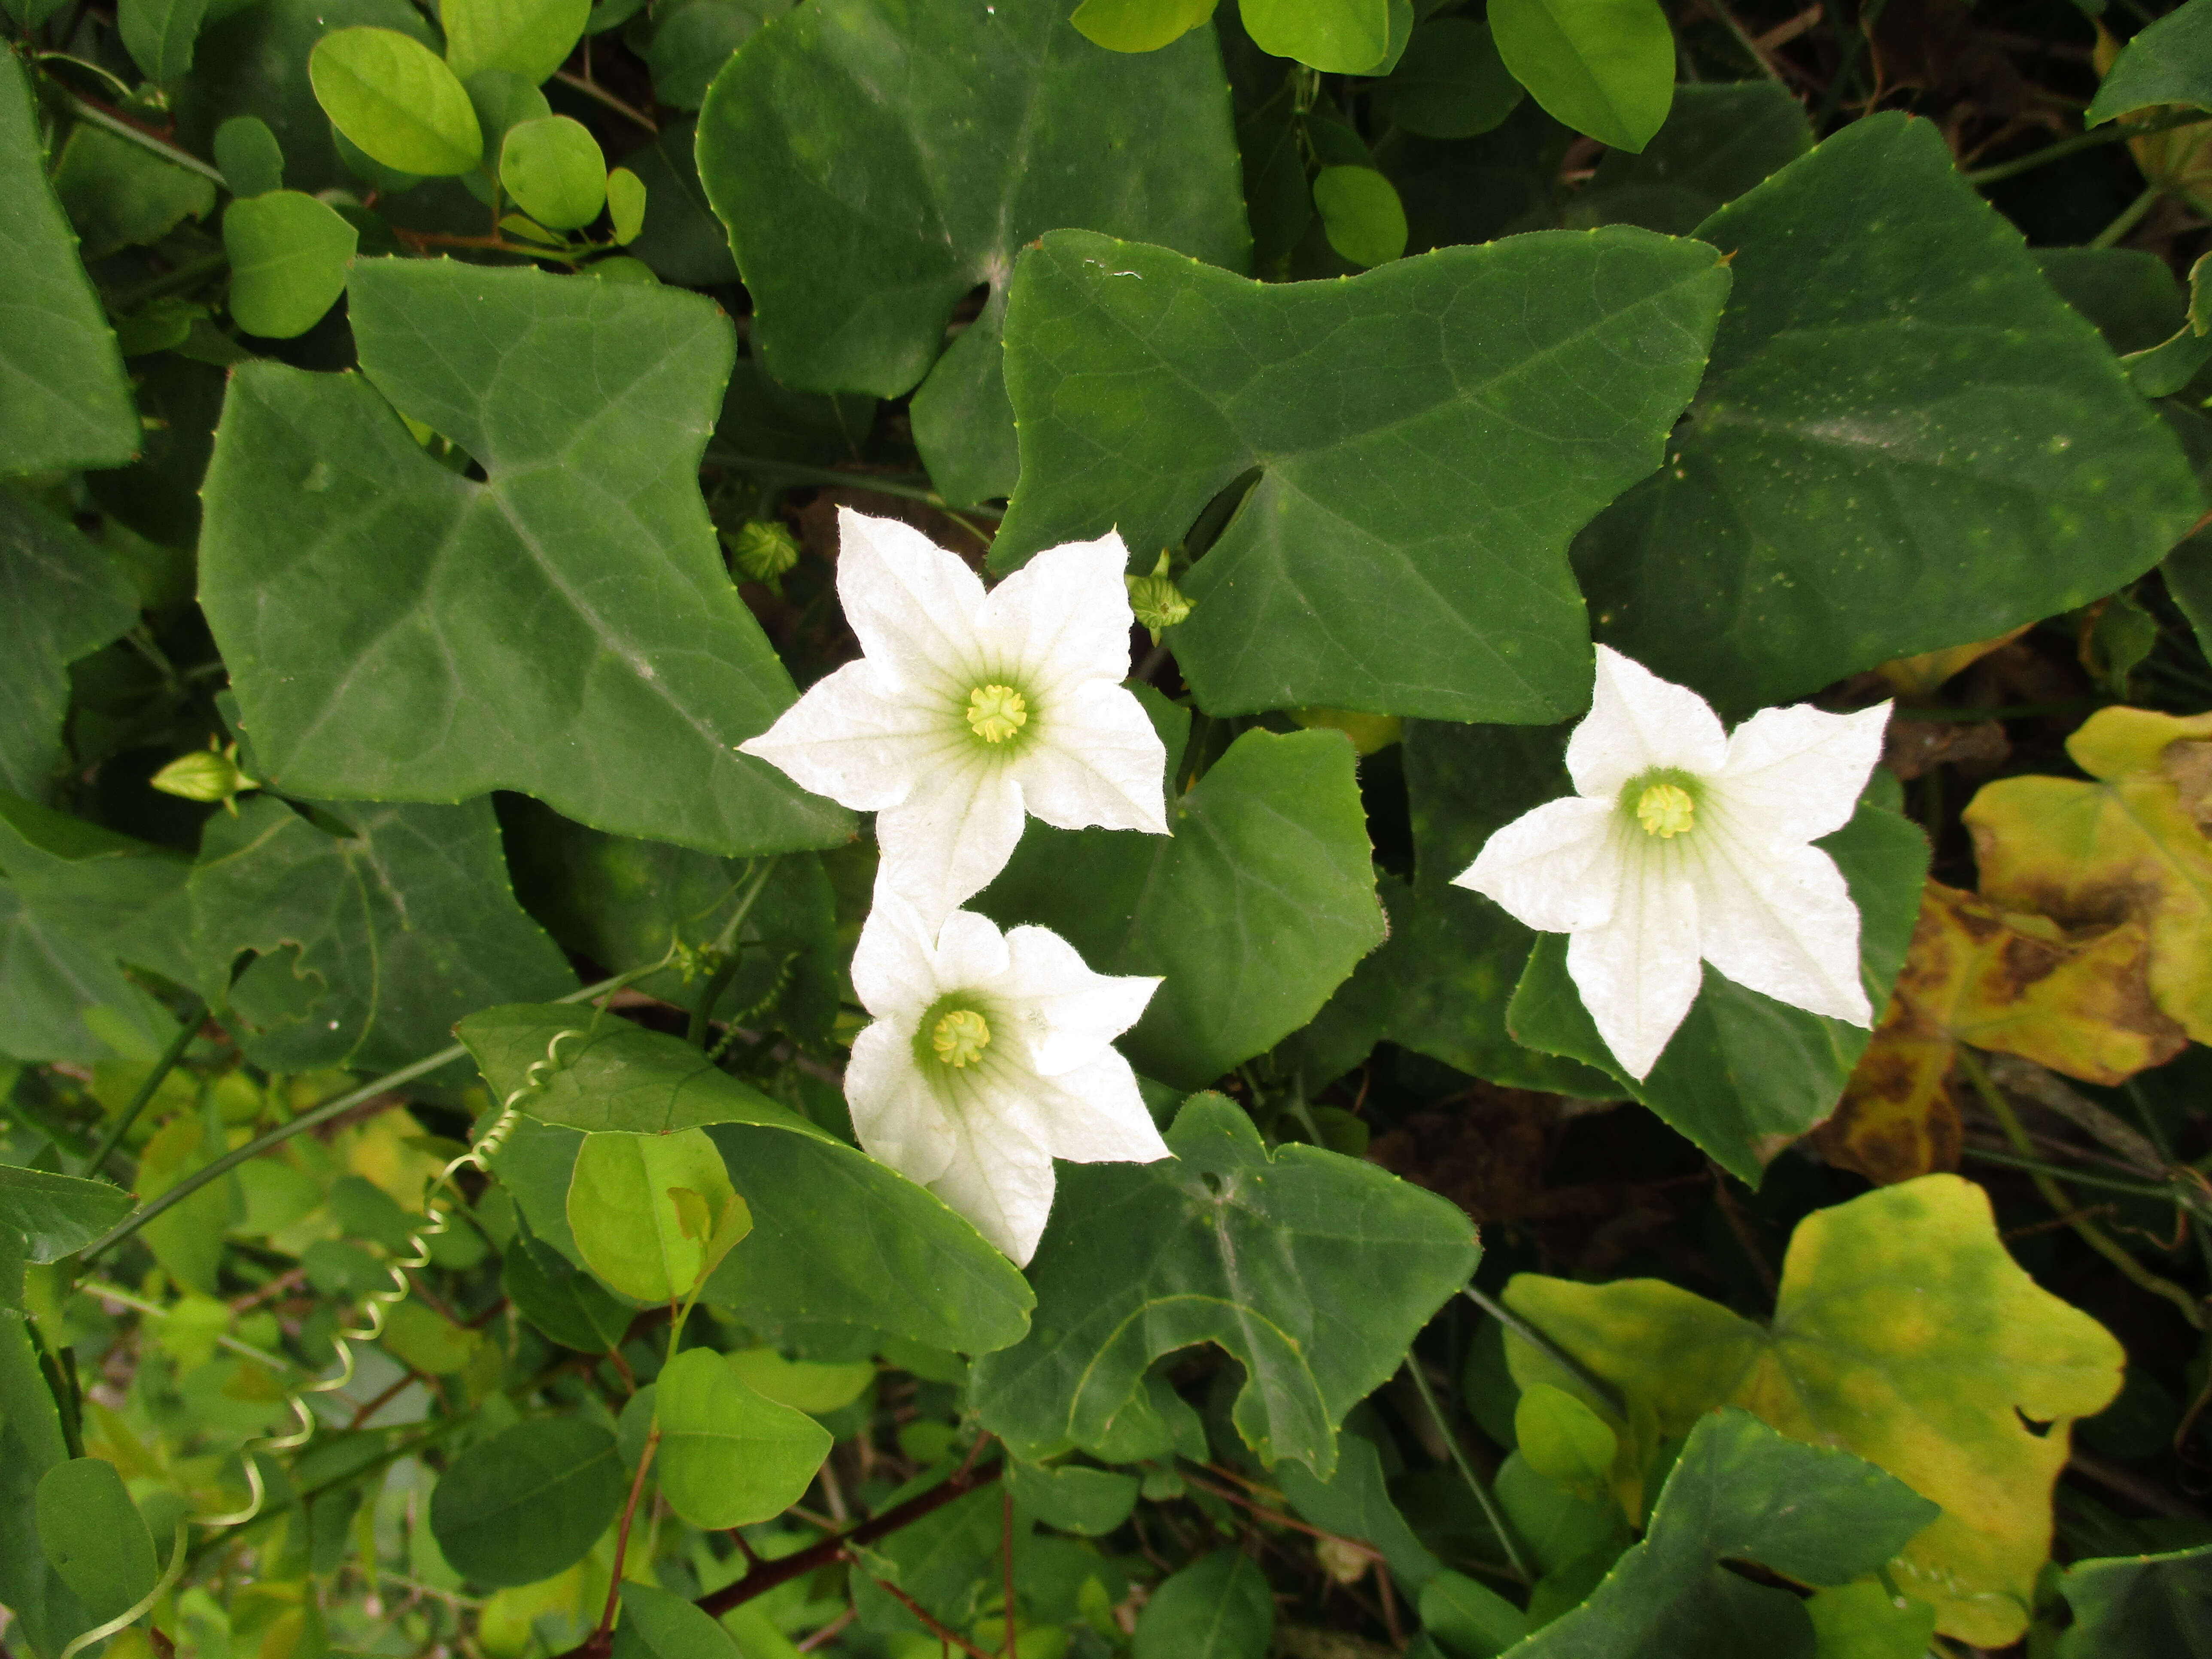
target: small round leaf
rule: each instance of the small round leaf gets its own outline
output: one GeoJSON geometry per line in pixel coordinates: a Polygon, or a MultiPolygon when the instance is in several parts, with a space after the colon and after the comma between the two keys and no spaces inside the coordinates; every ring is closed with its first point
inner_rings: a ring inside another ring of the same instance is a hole
{"type": "Polygon", "coordinates": [[[319,322],[343,290],[358,243],[356,228],[326,204],[299,191],[277,191],[232,203],[225,216],[222,230],[233,269],[228,307],[246,332],[268,338],[293,338],[319,322]]]}
{"type": "Polygon", "coordinates": [[[468,1578],[491,1586],[520,1586],[548,1578],[580,1560],[615,1517],[629,1486],[614,1436],[602,1428],[572,1419],[544,1419],[519,1425],[464,1450],[440,1480],[431,1497],[430,1521],[433,1532],[449,1564],[468,1578]]]}
{"type": "Polygon", "coordinates": [[[1217,0],[1082,0],[1071,19],[1073,27],[1097,46],[1124,53],[1148,52],[1163,48],[1210,18],[1217,0]]]}
{"type": "Polygon", "coordinates": [[[447,40],[447,62],[465,82],[483,70],[502,70],[514,74],[534,87],[553,76],[584,33],[591,11],[590,0],[445,0],[438,10],[447,40]]]}
{"type": "Polygon", "coordinates": [[[696,1527],[720,1529],[771,1519],[803,1496],[834,1444],[830,1435],[805,1413],[768,1399],[740,1380],[725,1356],[707,1348],[684,1352],[660,1372],[656,1386],[658,1418],[661,1430],[660,1474],[662,1492],[678,1516],[696,1527]]]}
{"type": "Polygon", "coordinates": [[[1474,137],[1496,128],[1520,104],[1525,91],[1504,65],[1488,25],[1455,15],[1432,20],[1416,29],[1397,68],[1372,90],[1376,111],[1407,131],[1435,139],[1474,137]]]}
{"type": "Polygon", "coordinates": [[[1403,208],[1394,185],[1377,170],[1356,165],[1322,167],[1314,181],[1314,197],[1329,245],[1346,260],[1369,268],[1394,261],[1404,253],[1408,232],[1403,208]]]}
{"type": "Polygon", "coordinates": [[[386,166],[428,177],[456,175],[474,167],[483,158],[482,132],[466,91],[451,70],[422,44],[393,30],[353,27],[335,32],[318,41],[309,59],[310,79],[316,98],[338,130],[369,156],[386,166]]]}
{"type": "Polygon", "coordinates": [[[556,230],[577,230],[597,218],[606,200],[606,167],[598,143],[581,124],[566,116],[551,116],[520,122],[507,131],[501,152],[499,176],[517,204],[539,223],[556,230]]]}
{"type": "Polygon", "coordinates": [[[257,116],[238,116],[224,121],[214,134],[213,145],[215,161],[234,197],[241,198],[260,195],[283,187],[283,157],[281,147],[271,129],[257,116]]]}
{"type": "Polygon", "coordinates": [[[662,1134],[611,1131],[590,1133],[579,1151],[566,1202],[567,1217],[583,1261],[607,1285],[645,1302],[663,1303],[690,1292],[707,1262],[706,1243],[696,1227],[688,1228],[677,1193],[696,1194],[714,1217],[736,1200],[720,1153],[702,1129],[692,1127],[662,1134]]]}

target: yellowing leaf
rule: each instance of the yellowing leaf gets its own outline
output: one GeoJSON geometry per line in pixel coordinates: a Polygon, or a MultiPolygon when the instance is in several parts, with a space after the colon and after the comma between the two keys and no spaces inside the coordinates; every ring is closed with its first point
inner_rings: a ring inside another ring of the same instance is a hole
{"type": "MultiPolygon", "coordinates": [[[[2068,1457],[2071,1420],[2101,1411],[2118,1390],[2124,1354],[2098,1322],[2040,1289],[2005,1253],[1982,1189],[1954,1176],[1936,1175],[1875,1191],[1805,1218],[1790,1242],[1772,1325],[1764,1328],[1692,1293],[1650,1279],[1591,1285],[1524,1273],[1510,1282],[1505,1298],[1513,1310],[1632,1401],[1656,1409],[1663,1431],[1681,1435],[1708,1409],[1741,1405],[1793,1438],[1845,1449],[1895,1474],[1945,1511],[1892,1565],[1900,1589],[1936,1607],[1939,1631],[1980,1646],[2005,1646],[2025,1631],[2034,1577],[2049,1553],[2051,1486],[2068,1457]]],[[[1519,1339],[1508,1337],[1508,1363],[1524,1386],[1541,1381],[1593,1398],[1584,1384],[1519,1339]]]]}
{"type": "Polygon", "coordinates": [[[2127,708],[2108,708],[2092,716],[2068,741],[2068,752],[2094,782],[2044,776],[2010,777],[1984,787],[1963,814],[1974,839],[1984,897],[2005,908],[2040,913],[2070,928],[2139,922],[2148,934],[2150,990],[2159,1006],[2197,1041],[2212,1041],[2212,848],[2204,833],[2212,757],[2212,714],[2185,718],[2127,708]]]}
{"type": "Polygon", "coordinates": [[[1898,696],[1909,700],[1927,698],[1966,667],[2026,633],[2030,623],[1991,638],[1885,662],[1875,670],[1898,696]]]}
{"type": "Polygon", "coordinates": [[[1930,881],[1926,885],[1913,939],[1883,1020],[1853,1073],[1835,1115],[1813,1135],[1824,1158],[1885,1184],[1956,1166],[1960,1133],[1950,1083],[1957,1043],[2017,1055],[2081,1080],[2112,1085],[2171,1058],[2187,1044],[2186,1035],[2154,1004],[2148,981],[2148,940],[2142,924],[2130,921],[2074,938],[2044,916],[2009,915],[1971,894],[1930,881]]]}

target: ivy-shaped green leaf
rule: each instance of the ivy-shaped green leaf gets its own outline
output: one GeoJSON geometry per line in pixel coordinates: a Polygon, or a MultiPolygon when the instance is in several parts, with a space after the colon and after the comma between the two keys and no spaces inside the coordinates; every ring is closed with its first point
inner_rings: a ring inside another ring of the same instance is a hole
{"type": "Polygon", "coordinates": [[[45,799],[67,762],[60,738],[70,694],[65,665],[121,635],[137,617],[137,596],[128,577],[104,548],[89,541],[63,520],[16,492],[0,492],[0,788],[32,799],[45,799]]]}
{"type": "Polygon", "coordinates": [[[731,853],[831,844],[848,835],[851,818],[732,746],[767,726],[793,696],[791,681],[726,576],[695,476],[733,355],[730,323],[709,301],[678,292],[435,262],[380,259],[357,264],[349,287],[362,375],[318,375],[264,362],[240,367],[233,381],[206,487],[200,595],[228,667],[266,779],[303,794],[454,801],[497,787],[520,788],[595,826],[731,853]],[[485,470],[479,483],[432,459],[398,416],[403,413],[453,441],[485,470]]]}
{"type": "Polygon", "coordinates": [[[1337,1467],[1337,1426],[1349,1408],[1390,1376],[1418,1330],[1472,1272],[1480,1255],[1471,1222],[1454,1206],[1364,1163],[1308,1146],[1285,1144],[1270,1153],[1245,1112],[1221,1095],[1200,1094],[1185,1104],[1166,1137],[1176,1158],[1154,1164],[1063,1165],[1053,1215],[1030,1271],[1038,1295],[1035,1328],[1026,1342],[976,1361],[970,1387],[983,1423],[1018,1455],[1036,1459],[1073,1446],[1096,1449],[1149,1413],[1145,1373],[1155,1358],[1202,1341],[1219,1343],[1245,1370],[1231,1415],[1240,1435],[1267,1463],[1294,1458],[1326,1480],[1337,1467]]]}
{"type": "Polygon", "coordinates": [[[1930,123],[1887,113],[1853,124],[1698,227],[1697,236],[1730,254],[1735,284],[1705,380],[1659,471],[1609,509],[1578,538],[1573,554],[1601,639],[1739,714],[1796,697],[1891,658],[1982,639],[2110,592],[2157,562],[2201,511],[2201,495],[2175,443],[2087,324],[2050,292],[2012,228],[1961,180],[1940,134],[1930,123]]]}
{"type": "Polygon", "coordinates": [[[1227,93],[1211,32],[1199,32],[1155,54],[1135,58],[1096,47],[1069,24],[1065,0],[1001,0],[989,9],[958,0],[818,0],[770,23],[734,58],[710,92],[699,119],[698,165],[708,195],[727,225],[754,307],[752,341],[768,371],[793,387],[897,395],[921,385],[913,406],[915,434],[938,486],[956,502],[1007,494],[1015,485],[1015,435],[1000,374],[1000,330],[1006,290],[1019,248],[1053,228],[1078,226],[1164,244],[1214,264],[1243,270],[1250,252],[1227,93]],[[963,295],[988,286],[984,312],[946,349],[945,325],[963,295]]]}
{"type": "Polygon", "coordinates": [[[1042,548],[1118,529],[1142,561],[1182,542],[1207,502],[1255,468],[1259,476],[1225,529],[1182,584],[1195,609],[1170,638],[1200,707],[1217,715],[1310,704],[1456,720],[1551,723],[1581,710],[1589,694],[1588,622],[1565,558],[1568,540],[1605,503],[1659,462],[1664,436],[1696,386],[1729,277],[1710,248],[1621,228],[1591,234],[1536,234],[1400,261],[1346,282],[1261,285],[1156,249],[1077,232],[1055,232],[1020,264],[1008,321],[1006,380],[1020,422],[1023,481],[993,549],[994,563],[1010,568],[1042,548]]]}

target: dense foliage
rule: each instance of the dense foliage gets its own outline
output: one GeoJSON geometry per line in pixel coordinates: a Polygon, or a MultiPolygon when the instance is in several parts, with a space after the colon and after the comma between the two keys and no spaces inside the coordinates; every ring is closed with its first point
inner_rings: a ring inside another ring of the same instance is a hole
{"type": "Polygon", "coordinates": [[[2212,1588],[2212,0],[0,0],[0,1659],[664,1659],[1691,1656],[2166,1656],[2206,1651],[2212,1588]]]}

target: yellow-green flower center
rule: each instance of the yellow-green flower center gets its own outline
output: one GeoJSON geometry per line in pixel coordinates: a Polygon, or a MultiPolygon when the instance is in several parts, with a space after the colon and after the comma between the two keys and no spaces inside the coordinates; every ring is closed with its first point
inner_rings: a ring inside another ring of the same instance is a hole
{"type": "Polygon", "coordinates": [[[965,717],[975,733],[988,744],[997,744],[1012,738],[1028,721],[1028,711],[1024,697],[1012,687],[994,684],[974,688],[968,703],[965,717]]]}
{"type": "Polygon", "coordinates": [[[1645,787],[1638,798],[1634,812],[1646,833],[1665,840],[1684,833],[1693,828],[1694,805],[1691,794],[1675,784],[1662,782],[1645,787]]]}
{"type": "Polygon", "coordinates": [[[970,1009],[956,1009],[943,1015],[936,1023],[930,1034],[930,1047],[941,1062],[957,1070],[978,1061],[991,1042],[988,1024],[981,1014],[970,1009]]]}

